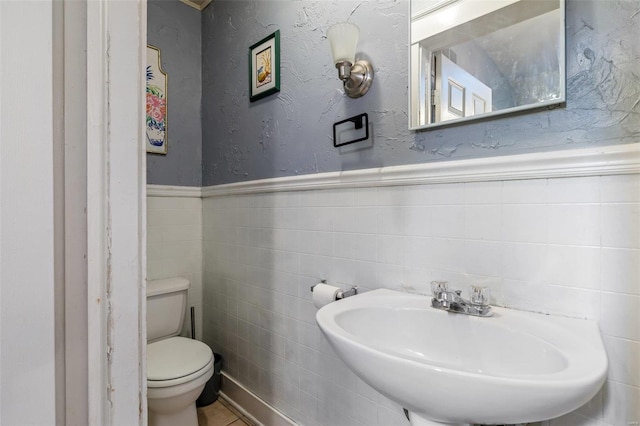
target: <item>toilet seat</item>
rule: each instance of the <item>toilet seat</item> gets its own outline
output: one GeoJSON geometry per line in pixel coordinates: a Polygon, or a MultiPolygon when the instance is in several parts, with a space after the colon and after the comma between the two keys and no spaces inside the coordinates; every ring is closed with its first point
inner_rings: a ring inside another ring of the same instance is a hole
{"type": "Polygon", "coordinates": [[[213,366],[214,358],[211,349],[205,344],[196,340],[180,337],[173,337],[147,344],[147,387],[165,387],[177,385],[191,381],[208,372],[213,366]]]}

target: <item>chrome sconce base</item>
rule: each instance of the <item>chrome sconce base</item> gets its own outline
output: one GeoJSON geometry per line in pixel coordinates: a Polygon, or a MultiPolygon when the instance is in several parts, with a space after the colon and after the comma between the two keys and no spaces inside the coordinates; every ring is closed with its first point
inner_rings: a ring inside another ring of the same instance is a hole
{"type": "Polygon", "coordinates": [[[352,98],[358,98],[367,93],[373,81],[374,73],[373,69],[369,61],[363,60],[358,60],[353,64],[347,61],[343,61],[336,63],[336,67],[339,73],[339,78],[343,81],[345,93],[352,98]]]}

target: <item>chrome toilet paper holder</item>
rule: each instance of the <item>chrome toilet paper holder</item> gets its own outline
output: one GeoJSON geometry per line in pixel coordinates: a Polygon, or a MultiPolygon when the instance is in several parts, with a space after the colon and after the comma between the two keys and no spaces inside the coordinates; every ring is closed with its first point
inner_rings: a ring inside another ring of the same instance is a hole
{"type": "MultiPolygon", "coordinates": [[[[339,299],[343,299],[347,297],[353,296],[358,294],[358,287],[356,286],[352,286],[349,290],[343,291],[339,291],[336,297],[339,301],[339,299]]],[[[310,291],[313,292],[315,287],[318,284],[314,284],[314,285],[310,287],[310,291]]],[[[327,284],[327,280],[323,279],[319,283],[326,284],[327,284]]]]}

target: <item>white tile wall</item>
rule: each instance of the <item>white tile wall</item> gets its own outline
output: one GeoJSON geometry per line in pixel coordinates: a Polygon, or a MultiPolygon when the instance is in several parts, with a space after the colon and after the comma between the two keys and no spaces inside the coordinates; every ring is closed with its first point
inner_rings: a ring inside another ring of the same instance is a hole
{"type": "MultiPolygon", "coordinates": [[[[190,279],[191,285],[188,295],[188,307],[194,306],[196,314],[196,338],[202,339],[203,328],[202,286],[202,200],[198,197],[174,197],[148,196],[147,201],[147,279],[153,279],[180,276],[190,279]]],[[[187,309],[183,331],[183,335],[190,336],[190,310],[187,309]]]]}
{"type": "MultiPolygon", "coordinates": [[[[203,199],[205,340],[224,356],[225,370],[254,392],[299,423],[306,425],[406,425],[401,407],[375,392],[349,371],[335,355],[317,327],[309,287],[321,279],[345,287],[411,289],[427,293],[430,281],[446,279],[464,290],[470,283],[481,283],[493,288],[493,303],[520,309],[598,320],[610,361],[609,378],[604,388],[589,404],[549,424],[556,425],[600,425],[625,426],[640,422],[640,181],[639,175],[429,185],[381,188],[317,190],[254,195],[222,196],[203,199]]],[[[150,214],[160,228],[167,222],[150,214]]]]}

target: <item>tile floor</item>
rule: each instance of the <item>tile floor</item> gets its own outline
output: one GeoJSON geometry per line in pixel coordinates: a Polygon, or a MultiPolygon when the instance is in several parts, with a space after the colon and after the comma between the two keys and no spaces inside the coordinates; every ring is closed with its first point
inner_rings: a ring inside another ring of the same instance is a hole
{"type": "Polygon", "coordinates": [[[245,417],[228,403],[221,398],[218,398],[213,404],[203,407],[197,408],[199,426],[255,426],[249,419],[245,417]]]}

